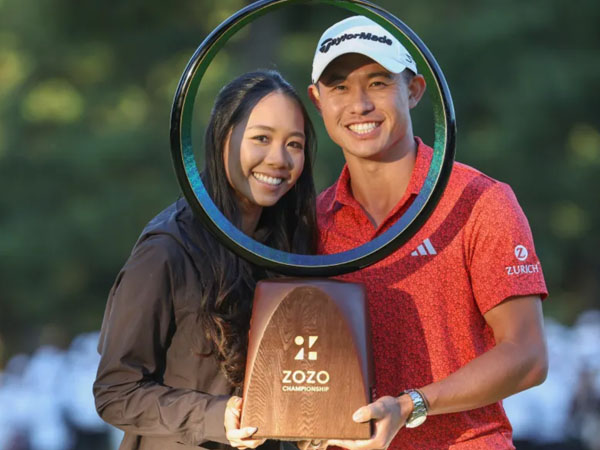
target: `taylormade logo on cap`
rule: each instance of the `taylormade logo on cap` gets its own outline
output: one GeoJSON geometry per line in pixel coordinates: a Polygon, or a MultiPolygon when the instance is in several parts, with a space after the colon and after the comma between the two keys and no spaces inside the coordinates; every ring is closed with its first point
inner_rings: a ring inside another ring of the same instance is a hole
{"type": "Polygon", "coordinates": [[[416,74],[417,70],[414,60],[399,40],[377,23],[363,16],[353,16],[335,24],[325,31],[319,40],[313,61],[312,82],[316,83],[330,62],[339,56],[349,53],[357,53],[365,55],[381,65],[392,73],[399,73],[408,68],[416,74]]]}
{"type": "Polygon", "coordinates": [[[332,46],[339,45],[341,42],[352,39],[359,39],[368,40],[385,44],[391,46],[393,41],[386,36],[381,36],[373,35],[370,33],[361,32],[363,33],[348,34],[346,33],[338,37],[334,38],[329,38],[323,41],[319,49],[320,53],[327,53],[332,46]]]}

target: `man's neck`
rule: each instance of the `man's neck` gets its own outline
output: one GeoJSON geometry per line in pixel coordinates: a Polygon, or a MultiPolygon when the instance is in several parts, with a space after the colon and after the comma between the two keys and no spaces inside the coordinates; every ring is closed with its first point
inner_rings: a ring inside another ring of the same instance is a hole
{"type": "Polygon", "coordinates": [[[350,183],[353,196],[361,206],[374,226],[378,227],[385,219],[402,198],[407,190],[416,161],[417,147],[416,141],[412,140],[411,144],[398,150],[396,157],[383,161],[369,160],[351,157],[346,157],[350,178],[350,183]]]}

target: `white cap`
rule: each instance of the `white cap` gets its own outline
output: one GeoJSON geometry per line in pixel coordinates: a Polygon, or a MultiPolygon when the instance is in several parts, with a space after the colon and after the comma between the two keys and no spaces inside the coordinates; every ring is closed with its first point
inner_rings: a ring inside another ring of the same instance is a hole
{"type": "Polygon", "coordinates": [[[316,83],[329,63],[340,55],[351,53],[358,53],[366,56],[374,60],[392,73],[399,73],[408,68],[416,74],[417,70],[415,61],[406,49],[393,35],[378,24],[365,16],[353,16],[336,23],[325,31],[320,39],[314,56],[312,68],[312,82],[316,83]]]}

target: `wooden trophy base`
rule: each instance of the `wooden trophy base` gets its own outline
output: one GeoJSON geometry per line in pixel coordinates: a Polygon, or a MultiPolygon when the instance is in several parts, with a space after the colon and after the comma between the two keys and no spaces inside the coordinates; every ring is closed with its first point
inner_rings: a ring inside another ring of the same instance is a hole
{"type": "Polygon", "coordinates": [[[284,440],[323,439],[367,439],[371,437],[371,423],[354,423],[351,416],[357,409],[371,402],[370,389],[373,381],[368,320],[364,287],[359,284],[323,279],[277,279],[259,282],[256,288],[251,322],[244,388],[241,427],[251,426],[259,428],[253,437],[284,440]]]}

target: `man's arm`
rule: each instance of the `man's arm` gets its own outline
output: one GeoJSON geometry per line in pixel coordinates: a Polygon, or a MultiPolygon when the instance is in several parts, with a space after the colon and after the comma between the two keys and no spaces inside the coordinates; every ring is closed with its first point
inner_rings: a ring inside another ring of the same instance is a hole
{"type": "MultiPolygon", "coordinates": [[[[484,314],[484,318],[493,331],[496,343],[493,348],[468,363],[444,379],[423,387],[417,386],[426,398],[429,405],[428,415],[458,412],[486,406],[521,391],[540,384],[545,380],[548,366],[547,350],[543,329],[543,317],[540,296],[522,296],[507,299],[484,314]]],[[[412,410],[412,401],[406,394],[397,398],[387,396],[357,410],[353,417],[357,423],[375,419],[375,432],[371,440],[360,441],[330,441],[329,444],[352,449],[385,449],[405,423],[412,410]]]]}
{"type": "Polygon", "coordinates": [[[430,405],[429,415],[457,412],[482,407],[500,400],[521,391],[540,384],[545,380],[548,368],[548,361],[546,345],[543,329],[543,319],[540,299],[536,296],[526,296],[507,299],[486,313],[484,318],[493,331],[496,343],[495,347],[483,354],[443,380],[423,387],[422,390],[430,405]]]}

